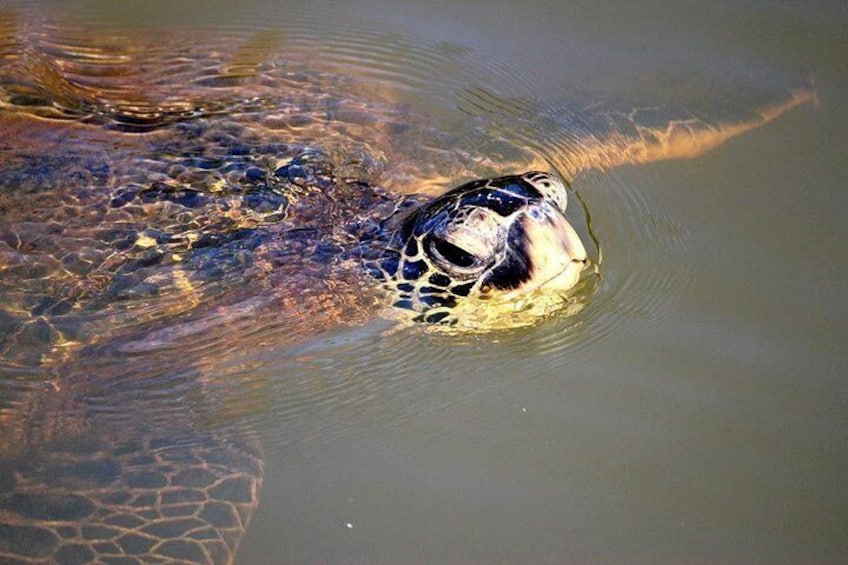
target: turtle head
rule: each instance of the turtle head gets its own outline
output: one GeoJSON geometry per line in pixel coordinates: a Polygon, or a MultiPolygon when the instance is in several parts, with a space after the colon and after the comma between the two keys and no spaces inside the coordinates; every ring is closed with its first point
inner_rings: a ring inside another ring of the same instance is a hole
{"type": "Polygon", "coordinates": [[[567,189],[557,176],[541,172],[529,172],[524,174],[472,181],[451,190],[417,209],[404,219],[395,235],[391,247],[397,254],[380,265],[381,277],[396,295],[394,305],[420,313],[417,319],[432,323],[453,324],[458,320],[460,307],[472,301],[477,309],[486,309],[495,304],[509,304],[540,290],[564,291],[574,286],[589,261],[580,237],[566,218],[567,189]]]}

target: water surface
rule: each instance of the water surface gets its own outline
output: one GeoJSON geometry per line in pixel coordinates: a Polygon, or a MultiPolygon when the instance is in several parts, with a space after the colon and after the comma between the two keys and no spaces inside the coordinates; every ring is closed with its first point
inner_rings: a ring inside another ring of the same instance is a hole
{"type": "MultiPolygon", "coordinates": [[[[202,111],[224,116],[245,110],[249,127],[279,131],[344,154],[379,155],[376,170],[357,159],[345,164],[396,191],[434,193],[471,177],[512,172],[500,168],[541,164],[567,175],[601,249],[601,276],[584,309],[517,330],[457,336],[403,327],[356,309],[356,323],[329,323],[337,312],[314,312],[315,323],[301,322],[282,303],[256,301],[277,278],[234,292],[226,277],[205,286],[201,298],[220,308],[185,322],[178,285],[153,301],[126,295],[118,307],[91,306],[71,337],[96,341],[98,332],[122,330],[119,347],[43,362],[50,331],[37,324],[2,353],[0,416],[12,421],[43,387],[80,386],[51,422],[24,426],[23,436],[49,444],[59,432],[98,442],[118,428],[127,436],[162,437],[191,447],[210,437],[260,444],[265,469],[259,504],[237,555],[241,563],[584,563],[839,563],[848,558],[846,319],[845,209],[848,79],[844,62],[847,9],[835,2],[805,8],[766,3],[565,3],[387,3],[376,1],[331,7],[309,4],[145,3],[130,8],[107,2],[11,3],[0,33],[9,70],[19,36],[51,46],[64,71],[119,96],[135,78],[91,70],[123,68],[117,59],[97,67],[80,45],[110,46],[154,68],[145,99],[132,98],[122,121],[93,114],[94,132],[73,140],[76,149],[110,154],[110,174],[68,178],[65,187],[92,187],[151,150],[142,130],[162,117],[145,114],[145,101],[170,101],[169,127],[191,127],[197,117],[180,105],[188,96],[219,101],[202,111]],[[719,121],[742,119],[790,89],[813,83],[818,99],[694,159],[632,165],[571,175],[597,104],[648,107],[719,121]],[[281,94],[280,69],[307,104],[281,94]]],[[[91,100],[72,90],[59,106],[20,101],[2,112],[42,115],[42,129],[0,134],[6,159],[28,135],[39,143],[87,111],[91,100]]],[[[2,286],[6,328],[39,308],[55,287],[2,286]]],[[[0,471],[0,496],[28,459],[6,443],[14,458],[0,471]]],[[[15,187],[43,187],[52,172],[5,163],[5,169],[30,171],[15,187]]],[[[57,171],[80,155],[53,144],[57,171]]],[[[86,211],[101,193],[94,191],[72,205],[86,211]]]]}

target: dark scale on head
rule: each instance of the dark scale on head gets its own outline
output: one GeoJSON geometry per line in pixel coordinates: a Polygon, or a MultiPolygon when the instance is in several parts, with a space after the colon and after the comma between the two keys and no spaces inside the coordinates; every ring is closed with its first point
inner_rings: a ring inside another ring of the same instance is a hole
{"type": "Polygon", "coordinates": [[[413,310],[415,309],[411,300],[403,299],[402,300],[398,300],[393,303],[393,306],[399,308],[407,310],[413,310]]]}
{"type": "Polygon", "coordinates": [[[543,195],[535,187],[523,177],[503,177],[492,182],[501,190],[522,197],[540,199],[543,195]]]}
{"type": "Polygon", "coordinates": [[[448,311],[438,311],[424,316],[424,321],[427,323],[436,324],[440,324],[455,325],[456,321],[455,319],[448,319],[450,315],[448,311]]]}
{"type": "Polygon", "coordinates": [[[389,278],[393,278],[396,276],[399,266],[400,260],[398,256],[393,254],[389,257],[385,258],[381,260],[379,265],[379,269],[382,274],[387,274],[389,278]]]}
{"type": "Polygon", "coordinates": [[[376,279],[381,280],[386,280],[386,273],[381,269],[377,266],[372,264],[367,264],[365,268],[367,273],[376,279]]]}
{"type": "Polygon", "coordinates": [[[503,261],[484,279],[483,284],[504,290],[517,288],[523,283],[530,279],[532,275],[530,260],[527,254],[526,234],[520,222],[515,222],[510,228],[507,240],[507,252],[503,261]]]}
{"type": "Polygon", "coordinates": [[[402,275],[405,280],[416,280],[426,273],[428,269],[427,263],[423,261],[415,261],[411,262],[404,262],[402,271],[402,275]]]}
{"type": "Polygon", "coordinates": [[[486,190],[484,191],[473,193],[463,197],[461,202],[463,206],[473,206],[491,209],[503,217],[508,217],[527,204],[527,198],[517,196],[505,191],[486,190]]]}
{"type": "Polygon", "coordinates": [[[450,292],[458,296],[467,297],[477,281],[472,281],[470,282],[457,285],[450,288],[450,292]]]}
{"type": "Polygon", "coordinates": [[[413,238],[408,241],[405,249],[405,253],[407,257],[413,257],[417,255],[419,251],[419,247],[416,239],[413,238]]]}
{"type": "Polygon", "coordinates": [[[408,215],[402,223],[398,232],[395,237],[397,241],[401,241],[401,245],[405,244],[413,234],[417,224],[417,220],[420,216],[421,208],[418,208],[408,215]]]}
{"type": "Polygon", "coordinates": [[[428,282],[433,285],[443,288],[447,288],[451,283],[451,279],[443,274],[438,273],[434,273],[429,277],[428,282]]]}

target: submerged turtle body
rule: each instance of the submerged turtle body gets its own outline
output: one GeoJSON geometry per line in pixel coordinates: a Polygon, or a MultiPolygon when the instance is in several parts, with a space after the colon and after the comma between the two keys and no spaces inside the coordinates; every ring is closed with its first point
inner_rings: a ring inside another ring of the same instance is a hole
{"type": "Polygon", "coordinates": [[[262,478],[262,462],[258,451],[248,451],[242,438],[238,443],[211,436],[181,444],[186,438],[158,437],[154,435],[139,441],[117,441],[106,449],[99,446],[82,446],[62,440],[42,446],[39,457],[24,465],[17,466],[14,473],[0,474],[0,557],[11,563],[230,563],[258,502],[262,478]]]}
{"type": "MultiPolygon", "coordinates": [[[[299,328],[292,341],[341,324],[360,323],[390,307],[426,322],[451,324],[456,301],[502,290],[510,293],[534,280],[554,259],[534,252],[533,240],[575,252],[579,272],[588,261],[580,240],[565,218],[566,186],[548,173],[521,174],[468,183],[436,199],[387,192],[368,177],[377,166],[360,156],[340,163],[318,147],[255,139],[249,127],[228,118],[200,118],[129,139],[124,147],[101,146],[101,130],[62,124],[47,128],[31,121],[28,135],[40,136],[37,151],[52,155],[48,171],[34,153],[14,153],[0,173],[7,197],[3,204],[4,314],[3,361],[6,367],[34,367],[52,380],[13,392],[0,412],[0,432],[8,443],[0,457],[0,557],[17,562],[231,563],[258,500],[263,473],[261,457],[252,438],[207,432],[188,415],[170,414],[163,421],[147,422],[159,409],[133,394],[105,401],[133,413],[133,431],[117,428],[110,417],[91,409],[92,398],[115,382],[124,391],[144,391],[157,374],[134,375],[125,365],[127,356],[155,354],[164,368],[180,365],[199,390],[206,385],[184,348],[234,336],[250,336],[255,317],[277,313],[280,331],[299,328]],[[51,139],[57,130],[95,138],[84,150],[63,152],[51,139]],[[340,170],[359,175],[340,178],[340,170]]],[[[26,122],[26,116],[6,115],[0,121],[26,122]]]]}
{"type": "Polygon", "coordinates": [[[570,304],[572,288],[590,273],[595,250],[587,233],[571,225],[582,223],[580,207],[567,208],[569,190],[563,181],[582,170],[692,155],[772,118],[811,96],[791,93],[741,119],[726,123],[675,115],[643,126],[638,112],[613,112],[593,103],[584,120],[593,128],[574,133],[579,145],[569,155],[544,155],[482,129],[459,136],[438,129],[409,109],[337,74],[301,71],[234,56],[229,61],[208,61],[210,49],[184,44],[182,58],[204,63],[174,92],[143,92],[120,80],[133,72],[115,73],[99,92],[43,50],[0,25],[0,44],[11,46],[0,58],[0,368],[13,383],[0,408],[0,561],[27,563],[231,562],[258,501],[263,472],[261,454],[251,433],[221,434],[204,417],[221,412],[203,368],[213,344],[225,343],[230,350],[258,348],[269,339],[290,344],[340,326],[359,324],[387,312],[432,325],[465,329],[519,326],[570,304]],[[163,411],[151,389],[178,379],[181,392],[209,400],[207,412],[163,411]],[[132,360],[151,353],[156,362],[139,372],[132,360]]]}

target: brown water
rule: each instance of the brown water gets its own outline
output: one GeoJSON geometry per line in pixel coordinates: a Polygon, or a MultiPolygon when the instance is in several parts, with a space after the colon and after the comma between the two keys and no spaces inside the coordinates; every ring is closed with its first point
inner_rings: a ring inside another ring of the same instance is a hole
{"type": "MultiPolygon", "coordinates": [[[[518,330],[461,336],[425,333],[355,309],[356,323],[338,323],[336,310],[298,317],[263,293],[280,279],[298,289],[320,275],[288,273],[232,293],[242,279],[222,277],[201,290],[210,310],[185,324],[179,280],[155,301],[131,296],[104,309],[96,300],[79,323],[58,328],[81,340],[115,332],[122,347],[40,363],[51,337],[34,330],[2,353],[0,424],[15,420],[35,391],[79,387],[70,402],[51,409],[55,417],[0,440],[9,456],[0,467],[0,517],[32,513],[2,497],[39,461],[38,446],[65,434],[81,445],[153,436],[191,447],[213,438],[261,444],[265,481],[238,556],[239,563],[840,563],[848,560],[848,360],[845,239],[848,72],[845,63],[848,10],[838,2],[792,7],[769,3],[603,2],[393,3],[374,1],[338,6],[268,3],[13,3],[0,8],[4,70],[15,69],[17,48],[46,44],[62,70],[128,104],[117,123],[73,88],[58,105],[31,100],[3,106],[2,158],[18,155],[23,140],[36,148],[70,120],[90,115],[95,127],[73,138],[73,147],[47,144],[56,170],[30,168],[20,187],[47,185],[69,161],[107,153],[113,176],[122,170],[133,179],[154,148],[147,134],[123,131],[206,113],[244,115],[256,149],[279,132],[348,156],[357,151],[384,159],[376,173],[358,161],[344,165],[375,176],[392,191],[433,193],[459,181],[541,162],[572,178],[573,202],[582,202],[602,251],[600,282],[583,310],[518,330]],[[597,105],[655,107],[659,116],[694,115],[711,123],[740,121],[812,80],[818,98],[695,159],[658,162],[576,174],[588,134],[608,134],[591,116],[597,105]],[[40,115],[44,121],[12,131],[9,115],[40,115]],[[123,69],[121,55],[141,62],[132,73],[92,72],[92,68],[123,69]],[[324,121],[315,101],[331,101],[339,119],[324,121]],[[98,67],[84,47],[94,44],[111,59],[98,67]],[[217,104],[187,110],[186,98],[217,104]],[[30,451],[17,449],[23,435],[36,444],[30,451]],[[150,117],[152,101],[170,111],[150,117]]],[[[33,312],[55,288],[12,284],[7,263],[0,298],[5,313],[33,312]]],[[[68,177],[67,187],[102,186],[99,176],[68,177]]],[[[99,191],[93,191],[71,209],[96,211],[99,191]]],[[[14,537],[0,527],[0,550],[7,550],[14,537]]],[[[50,198],[25,201],[45,208],[50,198]]],[[[152,168],[171,157],[158,153],[152,168]]]]}

